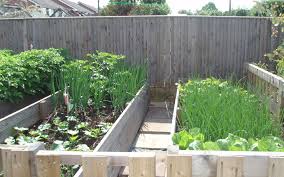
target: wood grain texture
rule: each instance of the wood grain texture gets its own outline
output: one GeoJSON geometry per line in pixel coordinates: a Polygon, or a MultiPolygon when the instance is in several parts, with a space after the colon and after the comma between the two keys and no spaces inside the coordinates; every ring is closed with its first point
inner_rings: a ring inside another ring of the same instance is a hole
{"type": "Polygon", "coordinates": [[[264,54],[270,52],[281,40],[282,35],[276,38],[271,36],[271,19],[267,18],[237,17],[215,17],[193,16],[148,16],[132,17],[95,17],[73,18],[8,19],[0,20],[0,48],[5,48],[12,49],[18,52],[26,49],[35,48],[48,48],[52,47],[69,49],[73,58],[81,58],[88,53],[98,50],[120,54],[128,56],[126,62],[133,65],[148,62],[150,67],[149,71],[151,84],[158,85],[172,84],[180,80],[185,80],[190,77],[199,75],[205,77],[211,75],[219,77],[225,77],[231,75],[239,77],[243,77],[243,64],[246,62],[259,61],[264,54]]]}
{"type": "Polygon", "coordinates": [[[156,160],[155,153],[151,154],[153,155],[140,154],[136,155],[135,154],[129,157],[129,177],[156,177],[156,160]]]}
{"type": "MultiPolygon", "coordinates": [[[[135,97],[128,105],[116,121],[108,132],[97,146],[94,151],[97,152],[125,152],[129,151],[139,129],[147,112],[147,108],[149,103],[149,85],[144,85],[138,92],[135,97]]],[[[108,174],[112,177],[114,177],[118,175],[120,167],[111,167],[108,174]]],[[[82,176],[82,168],[76,173],[75,177],[82,176]]]]}
{"type": "Polygon", "coordinates": [[[101,157],[87,156],[83,156],[82,158],[83,176],[84,177],[108,177],[108,173],[107,175],[108,170],[107,169],[108,165],[108,161],[109,161],[108,157],[101,157]]]}
{"type": "Polygon", "coordinates": [[[167,177],[192,177],[192,156],[188,156],[174,155],[168,154],[167,159],[167,177]]]}
{"type": "Polygon", "coordinates": [[[218,158],[217,167],[217,177],[242,177],[244,176],[243,163],[243,157],[237,157],[221,156],[218,158]]]}
{"type": "Polygon", "coordinates": [[[51,156],[53,155],[45,156],[37,155],[36,158],[37,169],[37,173],[38,177],[59,177],[61,176],[60,161],[60,157],[58,156],[51,156]]]}
{"type": "Polygon", "coordinates": [[[46,115],[52,111],[52,107],[53,107],[51,102],[52,96],[48,96],[21,109],[5,117],[0,120],[0,142],[2,142],[7,138],[15,133],[12,129],[17,126],[20,127],[30,127],[41,119],[41,117],[46,117],[46,115]]]}
{"type": "Polygon", "coordinates": [[[248,86],[249,88],[254,90],[255,93],[259,93],[268,97],[269,99],[269,104],[271,113],[281,121],[281,116],[282,116],[281,112],[284,108],[284,79],[281,77],[267,71],[253,64],[246,64],[245,66],[247,70],[248,80],[248,86]]]}
{"type": "Polygon", "coordinates": [[[284,167],[283,169],[284,162],[284,158],[282,157],[271,157],[269,160],[269,172],[268,177],[284,177],[284,167]]]}

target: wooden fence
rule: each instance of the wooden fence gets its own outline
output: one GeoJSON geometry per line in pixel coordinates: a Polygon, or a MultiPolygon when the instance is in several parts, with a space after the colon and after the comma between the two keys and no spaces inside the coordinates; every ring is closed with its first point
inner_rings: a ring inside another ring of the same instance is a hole
{"type": "Polygon", "coordinates": [[[156,174],[163,171],[162,176],[173,177],[282,177],[284,173],[283,167],[284,163],[283,153],[279,152],[245,152],[213,151],[185,151],[154,153],[156,152],[94,152],[49,151],[41,150],[42,145],[38,144],[29,149],[21,147],[1,147],[4,176],[7,177],[60,177],[61,174],[60,165],[82,165],[84,177],[108,177],[108,167],[129,167],[129,177],[156,177],[156,174]]]}
{"type": "Polygon", "coordinates": [[[284,80],[283,78],[269,72],[253,64],[246,64],[246,66],[248,73],[248,87],[254,89],[256,93],[257,92],[268,97],[269,99],[270,109],[273,114],[277,117],[280,117],[282,120],[282,112],[284,109],[284,80]]]}
{"type": "Polygon", "coordinates": [[[235,17],[213,17],[191,16],[140,16],[138,17],[97,17],[75,18],[50,18],[28,19],[6,19],[0,20],[0,48],[7,48],[19,51],[23,51],[32,48],[48,48],[52,47],[69,49],[75,58],[80,58],[86,54],[95,50],[99,50],[113,53],[126,55],[129,63],[134,64],[145,63],[143,62],[148,61],[150,67],[151,85],[162,85],[168,83],[172,84],[180,79],[198,75],[204,77],[210,75],[224,77],[233,74],[242,78],[243,70],[243,63],[251,61],[258,61],[263,55],[271,50],[279,41],[271,37],[271,19],[267,18],[235,17]]]}

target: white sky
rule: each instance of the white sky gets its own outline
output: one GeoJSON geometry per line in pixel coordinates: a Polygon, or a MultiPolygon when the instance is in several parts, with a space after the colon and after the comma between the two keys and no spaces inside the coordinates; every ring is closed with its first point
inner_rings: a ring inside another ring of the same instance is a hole
{"type": "MultiPolygon", "coordinates": [[[[182,9],[187,9],[185,10],[192,9],[190,10],[195,11],[198,9],[202,9],[200,8],[209,2],[214,2],[219,10],[224,11],[228,10],[229,6],[229,0],[167,0],[173,14],[177,14],[178,11],[182,9]]],[[[249,8],[253,6],[255,0],[232,0],[232,8],[249,8]]],[[[98,0],[70,0],[75,2],[80,1],[86,3],[95,7],[97,7],[98,0]]],[[[100,5],[101,7],[106,5],[107,4],[109,0],[100,0],[100,5]]]]}

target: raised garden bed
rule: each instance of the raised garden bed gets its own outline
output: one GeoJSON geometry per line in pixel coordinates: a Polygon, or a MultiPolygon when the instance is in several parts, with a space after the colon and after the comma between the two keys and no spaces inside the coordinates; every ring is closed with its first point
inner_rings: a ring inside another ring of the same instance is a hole
{"type": "Polygon", "coordinates": [[[272,73],[254,64],[246,64],[247,72],[248,78],[247,76],[248,86],[249,88],[253,89],[261,94],[262,94],[269,97],[269,101],[270,109],[274,116],[275,116],[281,119],[282,114],[281,111],[283,110],[284,106],[284,80],[283,78],[272,73]]]}
{"type": "MultiPolygon", "coordinates": [[[[144,85],[138,92],[131,102],[129,102],[127,106],[121,114],[116,120],[108,131],[101,139],[101,140],[95,148],[94,151],[102,151],[119,152],[128,151],[131,147],[132,142],[133,142],[138,131],[140,127],[144,117],[146,113],[149,100],[149,89],[147,85],[144,85]]],[[[2,124],[1,137],[2,140],[7,137],[10,136],[13,131],[13,127],[17,126],[22,127],[29,127],[33,125],[47,115],[52,112],[51,96],[49,96],[29,106],[22,109],[0,121],[0,124],[2,124]]],[[[111,171],[118,175],[119,169],[111,171]]]]}
{"type": "Polygon", "coordinates": [[[5,102],[0,102],[0,119],[5,117],[6,116],[23,108],[39,100],[40,100],[46,96],[29,96],[27,97],[26,97],[21,101],[17,103],[5,102]]]}
{"type": "Polygon", "coordinates": [[[214,150],[218,151],[222,150],[235,151],[284,151],[284,142],[281,138],[282,132],[282,127],[278,119],[271,115],[268,102],[263,98],[257,96],[237,85],[232,84],[229,82],[220,81],[215,79],[206,79],[208,80],[196,81],[194,80],[180,86],[177,93],[172,126],[172,136],[173,144],[178,144],[180,149],[199,150],[214,150]]]}

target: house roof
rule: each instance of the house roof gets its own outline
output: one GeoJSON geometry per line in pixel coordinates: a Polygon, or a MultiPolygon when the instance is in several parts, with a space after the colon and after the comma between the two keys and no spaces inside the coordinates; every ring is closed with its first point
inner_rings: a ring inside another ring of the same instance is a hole
{"type": "Polygon", "coordinates": [[[92,11],[95,13],[99,12],[98,11],[98,9],[96,9],[96,8],[92,6],[79,1],[78,4],[78,5],[82,6],[82,7],[92,11]]]}
{"type": "Polygon", "coordinates": [[[58,4],[55,2],[51,0],[31,0],[29,1],[36,3],[34,4],[38,5],[43,8],[56,9],[60,9],[58,8],[63,9],[65,8],[59,4],[58,4]]]}
{"type": "Polygon", "coordinates": [[[93,14],[94,12],[77,4],[77,3],[67,0],[58,0],[56,1],[61,1],[63,3],[67,5],[73,9],[77,11],[86,13],[93,14]]]}

